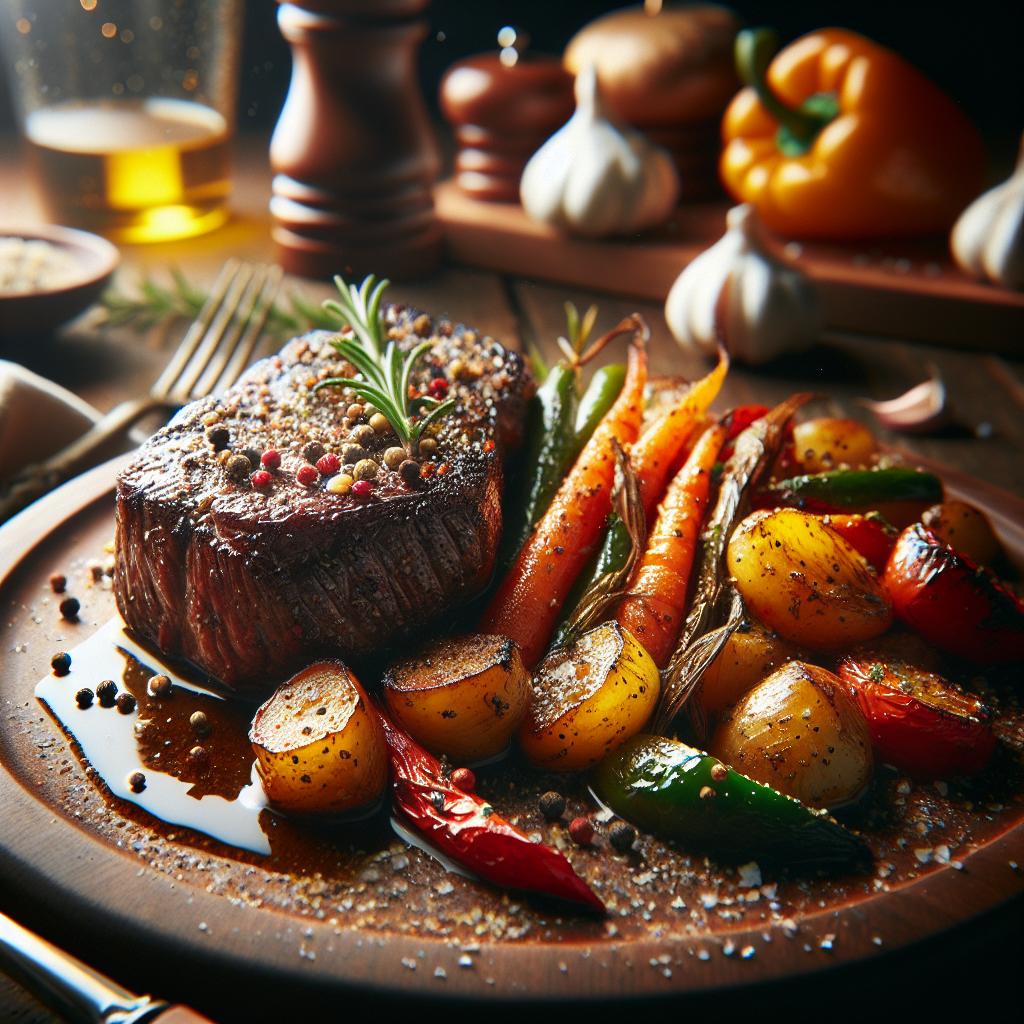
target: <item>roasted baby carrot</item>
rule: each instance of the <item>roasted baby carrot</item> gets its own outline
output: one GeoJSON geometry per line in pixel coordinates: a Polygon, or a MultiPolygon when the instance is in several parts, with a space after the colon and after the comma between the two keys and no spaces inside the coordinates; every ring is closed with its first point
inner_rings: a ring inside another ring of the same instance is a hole
{"type": "Polygon", "coordinates": [[[647,549],[635,572],[629,588],[630,592],[619,607],[617,619],[646,649],[659,668],[663,668],[671,656],[684,616],[689,577],[695,560],[698,538],[706,512],[712,471],[726,438],[726,428],[717,424],[705,431],[698,440],[685,464],[670,484],[649,539],[647,549]]]}
{"type": "Polygon", "coordinates": [[[654,421],[640,437],[630,453],[630,461],[636,475],[646,517],[650,521],[664,492],[669,473],[692,437],[694,429],[717,396],[728,372],[729,360],[724,350],[720,350],[718,363],[714,369],[693,384],[681,402],[654,421]]]}
{"type": "Polygon", "coordinates": [[[483,617],[481,631],[506,635],[517,643],[527,667],[536,664],[544,652],[572,584],[589,559],[609,513],[615,468],[614,441],[627,448],[635,442],[642,420],[647,369],[646,351],[641,332],[647,330],[638,317],[636,337],[630,348],[626,381],[617,400],[598,426],[499,587],[483,617]]]}

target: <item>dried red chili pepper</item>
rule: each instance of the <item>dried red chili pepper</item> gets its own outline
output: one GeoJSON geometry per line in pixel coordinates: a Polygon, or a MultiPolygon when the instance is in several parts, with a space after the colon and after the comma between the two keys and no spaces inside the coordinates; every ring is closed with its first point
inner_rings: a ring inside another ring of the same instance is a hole
{"type": "Polygon", "coordinates": [[[567,859],[549,846],[534,842],[498,814],[480,797],[457,788],[446,779],[440,762],[381,714],[391,764],[394,805],[401,818],[441,852],[487,881],[502,887],[533,891],[584,905],[601,912],[605,909],[603,903],[576,873],[567,859]]]}

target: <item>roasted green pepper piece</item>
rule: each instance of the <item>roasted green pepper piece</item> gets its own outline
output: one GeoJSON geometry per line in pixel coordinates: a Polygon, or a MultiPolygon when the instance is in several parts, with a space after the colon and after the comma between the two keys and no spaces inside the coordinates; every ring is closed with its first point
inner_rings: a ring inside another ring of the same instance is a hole
{"type": "Polygon", "coordinates": [[[512,560],[536,523],[546,511],[571,466],[605,414],[610,409],[622,388],[625,375],[624,364],[612,364],[596,371],[582,398],[577,395],[578,369],[563,361],[553,367],[531,401],[528,417],[527,434],[528,439],[523,462],[525,474],[522,491],[524,497],[510,511],[506,528],[507,543],[504,547],[503,564],[512,560]]]}
{"type": "Polygon", "coordinates": [[[871,510],[881,504],[900,502],[922,502],[931,504],[942,500],[942,484],[937,476],[910,468],[894,467],[885,469],[851,470],[836,470],[817,474],[797,476],[775,484],[766,491],[769,498],[777,503],[804,508],[810,511],[860,511],[871,510]]]}
{"type": "Polygon", "coordinates": [[[871,855],[862,840],[832,819],[825,811],[813,810],[767,786],[754,781],[723,765],[718,759],[679,741],[650,735],[638,735],[603,760],[596,770],[594,788],[599,798],[617,814],[648,831],[676,840],[685,846],[734,862],[758,859],[775,864],[804,868],[843,869],[869,864],[871,855]]]}

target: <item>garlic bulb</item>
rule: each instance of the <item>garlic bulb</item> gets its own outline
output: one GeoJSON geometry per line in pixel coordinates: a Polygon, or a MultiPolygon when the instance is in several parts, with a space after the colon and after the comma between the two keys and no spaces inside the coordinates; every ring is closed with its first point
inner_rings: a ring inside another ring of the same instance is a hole
{"type": "Polygon", "coordinates": [[[591,65],[577,76],[575,87],[577,108],[572,118],[535,153],[525,168],[520,185],[521,203],[530,217],[576,234],[596,237],[640,231],[662,222],[674,208],[680,186],[670,155],[649,143],[642,135],[613,121],[603,106],[594,69],[591,65]]]}
{"type": "Polygon", "coordinates": [[[816,288],[800,270],[769,254],[764,247],[756,211],[747,203],[727,212],[727,231],[720,240],[688,264],[670,289],[664,312],[669,328],[682,347],[693,347],[713,356],[721,339],[732,358],[751,364],[765,363],[785,352],[804,350],[814,343],[822,325],[820,305],[816,288]]]}
{"type": "Polygon", "coordinates": [[[1010,178],[975,199],[960,216],[951,234],[951,248],[956,262],[968,273],[1009,288],[1024,289],[1024,146],[1022,152],[1016,169],[1010,178]]]}

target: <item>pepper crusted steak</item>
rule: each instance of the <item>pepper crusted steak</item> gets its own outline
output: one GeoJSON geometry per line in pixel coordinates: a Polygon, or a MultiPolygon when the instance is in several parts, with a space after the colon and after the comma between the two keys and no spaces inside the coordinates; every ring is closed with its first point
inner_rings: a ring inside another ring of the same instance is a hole
{"type": "Polygon", "coordinates": [[[315,651],[329,650],[344,658],[364,656],[429,625],[443,613],[475,596],[490,579],[501,531],[502,459],[521,439],[523,411],[532,384],[522,359],[490,338],[443,321],[435,332],[430,317],[397,307],[387,309],[389,332],[404,350],[428,338],[433,346],[417,364],[411,386],[422,392],[456,398],[456,409],[438,424],[414,461],[405,457],[386,422],[345,388],[313,389],[320,379],[354,373],[329,344],[330,332],[314,332],[289,342],[277,356],[256,363],[227,393],[188,405],[146,443],[117,482],[115,595],[126,624],[165,655],[184,658],[227,687],[253,693],[271,690],[292,666],[315,651]]]}

